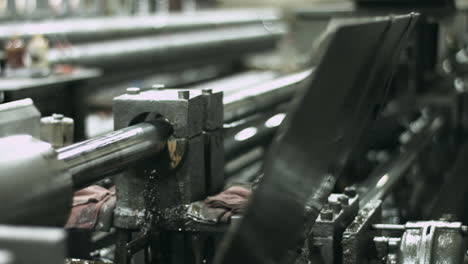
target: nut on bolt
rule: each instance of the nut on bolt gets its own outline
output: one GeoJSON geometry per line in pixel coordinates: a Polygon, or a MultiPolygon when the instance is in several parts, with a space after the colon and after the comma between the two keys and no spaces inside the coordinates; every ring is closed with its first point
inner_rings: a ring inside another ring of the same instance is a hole
{"type": "Polygon", "coordinates": [[[61,120],[65,117],[64,116],[63,114],[56,114],[55,112],[52,116],[54,120],[61,120]]]}
{"type": "Polygon", "coordinates": [[[345,195],[338,197],[338,201],[339,201],[341,205],[346,206],[350,205],[349,204],[349,197],[345,195]]]}
{"type": "Polygon", "coordinates": [[[161,90],[165,89],[165,85],[163,84],[156,84],[152,85],[152,88],[157,90],[161,90]]]}
{"type": "Polygon", "coordinates": [[[344,194],[349,197],[353,198],[357,195],[357,191],[355,187],[353,186],[348,186],[350,187],[346,187],[344,191],[344,194]]]}
{"type": "Polygon", "coordinates": [[[467,233],[468,235],[468,226],[464,225],[462,226],[461,227],[462,234],[466,235],[467,233]]]}
{"type": "Polygon", "coordinates": [[[131,87],[126,89],[127,94],[139,94],[140,92],[140,88],[136,87],[131,87]]]}
{"type": "Polygon", "coordinates": [[[182,90],[184,91],[178,91],[178,98],[181,99],[186,99],[186,100],[190,98],[190,91],[186,90],[182,90]]]}
{"type": "Polygon", "coordinates": [[[320,211],[320,216],[322,220],[329,220],[329,221],[333,220],[333,215],[334,217],[333,211],[328,209],[327,209],[320,211]]]}
{"type": "Polygon", "coordinates": [[[340,203],[336,201],[331,201],[330,203],[331,209],[332,209],[334,213],[340,213],[342,209],[342,207],[340,203]]]}
{"type": "Polygon", "coordinates": [[[211,95],[213,93],[212,89],[203,89],[202,92],[203,95],[211,95]]]}
{"type": "Polygon", "coordinates": [[[454,214],[450,214],[446,213],[448,214],[443,214],[441,218],[439,219],[440,221],[453,222],[457,221],[457,216],[454,214]]]}
{"type": "Polygon", "coordinates": [[[326,203],[320,212],[320,218],[323,220],[333,220],[333,212],[331,208],[330,204],[326,203]]]}

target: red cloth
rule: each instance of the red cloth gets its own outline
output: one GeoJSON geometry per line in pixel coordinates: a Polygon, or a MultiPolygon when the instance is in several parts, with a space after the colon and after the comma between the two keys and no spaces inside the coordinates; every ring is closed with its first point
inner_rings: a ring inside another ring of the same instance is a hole
{"type": "Polygon", "coordinates": [[[205,202],[209,207],[214,208],[223,208],[227,209],[233,213],[239,213],[243,212],[247,204],[252,193],[251,190],[241,186],[233,186],[214,196],[206,197],[205,202]]]}
{"type": "MultiPolygon", "coordinates": [[[[73,198],[73,202],[72,209],[65,227],[70,228],[95,229],[100,219],[106,219],[107,222],[112,218],[102,214],[112,214],[115,206],[115,188],[108,189],[95,185],[93,185],[76,192],[73,198]]],[[[99,229],[108,225],[100,222],[99,229]]]]}
{"type": "Polygon", "coordinates": [[[209,224],[224,223],[228,223],[232,215],[243,212],[246,207],[252,192],[250,188],[239,186],[233,186],[214,196],[207,197],[204,201],[200,201],[190,204],[188,211],[188,216],[198,222],[209,224]]]}

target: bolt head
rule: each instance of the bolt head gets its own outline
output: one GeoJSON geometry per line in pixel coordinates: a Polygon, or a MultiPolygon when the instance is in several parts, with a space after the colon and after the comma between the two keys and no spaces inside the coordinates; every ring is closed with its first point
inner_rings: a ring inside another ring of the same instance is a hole
{"type": "Polygon", "coordinates": [[[64,116],[63,114],[56,114],[55,112],[52,116],[54,120],[61,120],[65,117],[64,116]]]}
{"type": "Polygon", "coordinates": [[[334,213],[340,213],[342,209],[342,205],[339,202],[333,201],[334,202],[330,202],[331,209],[332,209],[334,213]]]}
{"type": "Polygon", "coordinates": [[[339,201],[341,205],[346,206],[350,205],[349,204],[349,197],[345,195],[338,197],[338,201],[339,201]]]}
{"type": "Polygon", "coordinates": [[[131,87],[126,89],[127,94],[139,94],[140,92],[140,88],[136,87],[131,87]]]}
{"type": "Polygon", "coordinates": [[[186,90],[182,90],[184,91],[178,91],[178,97],[179,99],[183,99],[188,100],[190,97],[190,91],[186,90]]]}
{"type": "Polygon", "coordinates": [[[357,194],[356,188],[353,186],[348,186],[350,187],[346,187],[344,191],[344,194],[349,197],[354,198],[357,194]]]}
{"type": "Polygon", "coordinates": [[[334,215],[332,210],[324,209],[320,212],[320,217],[322,220],[326,220],[329,221],[333,220],[333,217],[334,215]]]}
{"type": "Polygon", "coordinates": [[[465,225],[461,227],[461,230],[464,235],[468,234],[468,226],[465,226],[465,225]]]}
{"type": "Polygon", "coordinates": [[[165,85],[163,84],[156,84],[152,85],[152,88],[157,90],[161,90],[165,89],[165,85]]]}
{"type": "Polygon", "coordinates": [[[457,221],[457,216],[454,214],[450,214],[446,213],[448,214],[443,214],[441,218],[440,217],[440,221],[452,222],[457,221]]]}
{"type": "Polygon", "coordinates": [[[213,93],[212,89],[203,89],[202,92],[203,95],[211,95],[213,93]]]}

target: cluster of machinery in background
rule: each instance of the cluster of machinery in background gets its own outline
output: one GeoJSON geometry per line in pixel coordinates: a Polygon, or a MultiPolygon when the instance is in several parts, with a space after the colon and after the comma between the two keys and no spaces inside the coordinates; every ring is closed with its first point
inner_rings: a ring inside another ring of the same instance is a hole
{"type": "Polygon", "coordinates": [[[438,0],[360,0],[353,3],[313,3],[286,16],[274,9],[213,10],[161,15],[120,16],[28,22],[0,23],[0,39],[6,42],[7,71],[0,81],[0,167],[0,264],[55,263],[317,263],[338,264],[377,263],[467,263],[467,254],[468,146],[466,139],[468,124],[468,14],[453,2],[438,0]],[[221,203],[212,209],[208,205],[218,197],[221,203]],[[32,61],[21,71],[25,57],[32,61]],[[74,45],[49,46],[48,42],[74,45]],[[232,186],[244,191],[234,194],[232,186]]]}

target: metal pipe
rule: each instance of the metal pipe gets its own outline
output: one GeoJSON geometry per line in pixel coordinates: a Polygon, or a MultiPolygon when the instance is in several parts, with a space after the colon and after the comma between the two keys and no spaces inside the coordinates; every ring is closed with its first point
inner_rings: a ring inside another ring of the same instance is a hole
{"type": "Polygon", "coordinates": [[[418,133],[414,135],[406,145],[406,150],[402,153],[380,167],[377,168],[358,189],[361,196],[360,207],[363,208],[368,203],[373,200],[382,199],[391,191],[417,159],[419,155],[430,142],[435,135],[442,130],[444,122],[441,117],[437,117],[430,120],[424,128],[418,133]]]}
{"type": "Polygon", "coordinates": [[[277,129],[283,120],[286,114],[282,112],[261,116],[245,122],[238,126],[229,127],[229,125],[225,126],[225,131],[224,150],[225,160],[229,161],[248,151],[271,141],[277,130],[277,129]]]}
{"type": "Polygon", "coordinates": [[[180,64],[198,60],[204,60],[238,58],[243,55],[275,47],[278,38],[284,34],[285,30],[284,26],[280,25],[270,28],[263,25],[248,25],[239,27],[205,30],[179,33],[119,40],[108,41],[86,44],[75,45],[69,49],[52,49],[49,53],[49,61],[53,64],[61,63],[105,68],[106,69],[127,67],[130,62],[132,66],[151,65],[159,65],[163,66],[180,64]]]}
{"type": "Polygon", "coordinates": [[[105,135],[63,148],[57,150],[57,159],[65,163],[65,166],[72,176],[73,189],[77,190],[101,179],[110,173],[116,172],[130,163],[142,158],[151,154],[157,153],[163,149],[168,138],[172,132],[172,127],[166,122],[160,121],[149,123],[143,123],[109,133],[105,135]]]}
{"type": "Polygon", "coordinates": [[[228,178],[236,174],[255,163],[260,162],[258,161],[263,161],[265,153],[264,148],[260,147],[257,147],[234,159],[233,159],[225,164],[224,173],[224,178],[228,178]]]}
{"type": "Polygon", "coordinates": [[[266,109],[277,106],[279,104],[289,101],[294,94],[298,85],[314,72],[312,70],[308,70],[297,73],[290,74],[244,89],[236,91],[230,91],[230,93],[226,95],[223,101],[224,103],[224,122],[227,123],[242,119],[248,116],[265,110],[266,109]]]}
{"type": "Polygon", "coordinates": [[[0,25],[0,39],[3,40],[16,36],[23,38],[29,38],[38,34],[44,35],[51,40],[65,41],[69,41],[73,44],[86,42],[151,35],[170,32],[172,33],[182,31],[205,29],[211,29],[249,24],[263,24],[267,26],[271,23],[279,21],[280,17],[279,13],[273,9],[246,9],[242,10],[234,10],[204,11],[187,14],[171,14],[163,16],[159,15],[145,16],[133,16],[105,18],[81,18],[41,21],[8,23],[0,25]]]}

